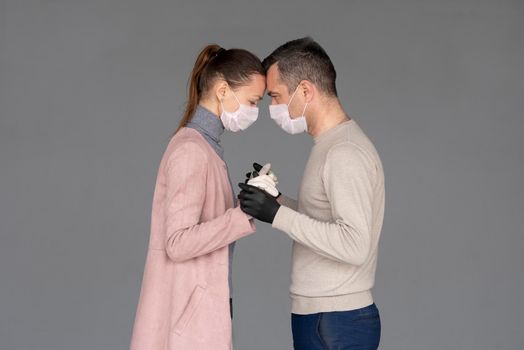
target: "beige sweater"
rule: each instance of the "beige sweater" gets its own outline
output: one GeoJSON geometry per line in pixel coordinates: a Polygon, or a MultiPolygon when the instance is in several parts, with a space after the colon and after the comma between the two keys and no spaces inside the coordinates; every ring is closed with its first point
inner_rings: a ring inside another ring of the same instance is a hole
{"type": "Polygon", "coordinates": [[[361,308],[373,303],[371,289],[374,284],[378,244],[383,221],[385,193],[383,168],[379,157],[374,146],[355,121],[350,119],[328,130],[314,138],[314,144],[305,169],[298,196],[298,201],[282,196],[278,200],[282,204],[275,217],[272,226],[287,233],[294,241],[290,295],[292,299],[292,312],[296,314],[308,314],[322,312],[351,310],[361,308]]]}

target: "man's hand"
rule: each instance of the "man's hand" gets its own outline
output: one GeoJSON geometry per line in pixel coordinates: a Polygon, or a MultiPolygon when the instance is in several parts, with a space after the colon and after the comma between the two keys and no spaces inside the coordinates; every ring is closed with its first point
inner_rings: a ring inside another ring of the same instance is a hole
{"type": "Polygon", "coordinates": [[[254,186],[242,183],[237,184],[243,190],[239,193],[238,197],[242,211],[251,216],[268,223],[272,223],[277,212],[280,207],[280,205],[275,198],[264,191],[254,186]]]}

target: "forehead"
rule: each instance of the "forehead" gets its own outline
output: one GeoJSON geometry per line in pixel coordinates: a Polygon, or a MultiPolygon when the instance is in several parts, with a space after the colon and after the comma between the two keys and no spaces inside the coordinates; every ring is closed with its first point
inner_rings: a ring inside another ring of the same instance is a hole
{"type": "Polygon", "coordinates": [[[250,77],[248,84],[244,85],[243,88],[246,92],[250,93],[261,94],[265,90],[266,84],[266,80],[264,76],[260,74],[254,74],[254,75],[250,77]]]}
{"type": "Polygon", "coordinates": [[[280,75],[277,64],[274,64],[268,69],[266,78],[267,80],[267,89],[271,91],[279,90],[285,87],[285,85],[281,82],[280,77],[280,75]]]}
{"type": "Polygon", "coordinates": [[[260,89],[263,91],[266,87],[266,77],[260,74],[256,74],[253,78],[254,82],[254,85],[256,89],[260,89]]]}

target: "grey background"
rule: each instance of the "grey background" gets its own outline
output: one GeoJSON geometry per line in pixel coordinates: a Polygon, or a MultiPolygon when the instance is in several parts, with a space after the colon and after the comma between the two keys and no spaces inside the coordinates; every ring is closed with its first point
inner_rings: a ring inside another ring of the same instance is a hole
{"type": "MultiPolygon", "coordinates": [[[[127,349],[140,289],[149,232],[151,203],[158,165],[169,136],[178,123],[184,105],[186,82],[196,54],[207,43],[216,42],[225,47],[243,47],[262,57],[287,40],[310,34],[325,47],[337,68],[339,96],[348,112],[356,119],[378,148],[385,167],[387,204],[374,293],[383,321],[382,349],[524,349],[523,315],[523,199],[524,101],[524,3],[520,1],[408,1],[230,1],[53,1],[1,0],[0,9],[0,349],[127,349]]],[[[236,289],[234,333],[236,349],[291,349],[288,298],[291,240],[267,224],[259,223],[257,233],[238,242],[234,271],[236,289]]],[[[295,197],[312,141],[308,135],[287,136],[268,117],[266,97],[259,120],[247,132],[224,135],[226,158],[235,184],[253,161],[272,163],[281,183],[280,190],[295,197]]]]}

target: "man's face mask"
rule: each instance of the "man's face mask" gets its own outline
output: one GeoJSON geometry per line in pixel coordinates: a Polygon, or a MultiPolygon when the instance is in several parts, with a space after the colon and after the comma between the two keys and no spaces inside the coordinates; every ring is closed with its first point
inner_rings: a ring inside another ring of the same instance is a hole
{"type": "Polygon", "coordinates": [[[289,110],[289,106],[293,98],[298,90],[298,85],[295,90],[288,103],[288,104],[269,105],[270,116],[283,130],[290,134],[296,134],[301,133],[307,131],[307,126],[306,119],[304,115],[305,111],[307,107],[308,103],[305,104],[302,114],[298,117],[293,119],[290,117],[289,110]]]}
{"type": "Polygon", "coordinates": [[[220,100],[222,111],[220,118],[223,124],[225,129],[234,132],[247,129],[251,125],[257,120],[259,111],[257,107],[253,107],[241,104],[233,91],[231,90],[232,93],[239,105],[239,107],[236,111],[232,112],[227,112],[224,108],[222,100],[220,100]]]}

